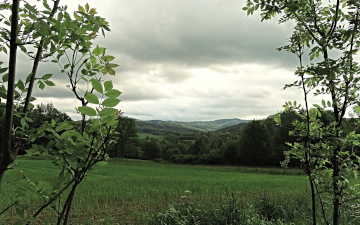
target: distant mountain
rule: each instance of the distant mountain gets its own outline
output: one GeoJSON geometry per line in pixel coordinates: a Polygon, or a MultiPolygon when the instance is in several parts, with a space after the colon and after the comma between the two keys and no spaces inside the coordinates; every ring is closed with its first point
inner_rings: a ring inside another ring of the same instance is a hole
{"type": "Polygon", "coordinates": [[[184,122],[179,122],[177,123],[181,123],[189,127],[189,128],[198,129],[202,131],[213,131],[240,124],[246,123],[248,122],[247,120],[243,120],[236,118],[232,119],[223,119],[211,121],[204,121],[184,122]]]}
{"type": "Polygon", "coordinates": [[[178,134],[185,135],[193,135],[199,132],[198,130],[191,129],[177,124],[169,121],[164,121],[156,120],[146,121],[136,120],[136,126],[139,133],[142,133],[154,135],[167,135],[171,134],[180,135],[178,134]]]}
{"type": "Polygon", "coordinates": [[[216,130],[216,132],[227,133],[234,133],[232,134],[243,132],[241,131],[245,128],[248,121],[244,123],[242,123],[231,126],[216,130]]]}
{"type": "Polygon", "coordinates": [[[173,134],[192,135],[196,133],[202,132],[206,132],[218,130],[237,125],[246,123],[249,121],[235,118],[233,119],[223,119],[211,121],[197,121],[187,122],[171,121],[153,120],[145,121],[137,120],[136,123],[138,130],[138,132],[152,134],[156,135],[173,134]]]}

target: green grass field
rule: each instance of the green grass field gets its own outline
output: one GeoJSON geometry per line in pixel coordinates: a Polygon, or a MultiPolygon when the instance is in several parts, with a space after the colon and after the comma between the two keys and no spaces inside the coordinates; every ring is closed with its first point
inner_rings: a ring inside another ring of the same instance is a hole
{"type": "Polygon", "coordinates": [[[156,135],[145,133],[138,133],[137,136],[139,139],[153,138],[159,140],[163,140],[164,138],[164,137],[160,135],[156,135]]]}
{"type": "MultiPolygon", "coordinates": [[[[306,178],[300,175],[295,175],[301,173],[295,170],[246,168],[232,167],[194,166],[164,164],[146,161],[132,160],[114,160],[96,167],[81,186],[75,199],[72,220],[73,224],[141,224],[146,216],[162,210],[175,203],[183,196],[185,191],[191,191],[190,197],[195,201],[206,203],[215,203],[234,195],[242,201],[250,201],[256,199],[265,194],[281,200],[304,198],[307,187],[306,178]]],[[[57,170],[48,160],[38,160],[22,159],[17,161],[16,169],[9,171],[2,186],[2,194],[0,200],[1,206],[5,206],[17,192],[15,186],[24,186],[19,169],[23,170],[25,175],[35,181],[51,181],[56,174],[57,170]]],[[[0,219],[7,222],[2,224],[11,224],[15,219],[15,210],[12,211],[0,219]]],[[[51,220],[51,211],[47,211],[39,220],[39,224],[45,224],[45,221],[51,220]]],[[[39,200],[33,195],[30,200],[33,207],[37,205],[39,200]]],[[[46,182],[41,184],[46,186],[46,182]]]]}

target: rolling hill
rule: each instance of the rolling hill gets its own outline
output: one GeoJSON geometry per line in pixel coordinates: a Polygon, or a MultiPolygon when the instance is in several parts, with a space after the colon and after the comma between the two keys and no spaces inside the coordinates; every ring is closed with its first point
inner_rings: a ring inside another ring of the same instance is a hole
{"type": "Polygon", "coordinates": [[[190,128],[194,129],[198,129],[202,131],[214,131],[225,128],[233,126],[240,124],[243,124],[248,122],[247,120],[243,120],[235,118],[233,119],[223,119],[211,121],[203,121],[183,122],[176,122],[182,124],[189,127],[190,128]]]}
{"type": "Polygon", "coordinates": [[[156,120],[146,121],[136,120],[136,126],[139,133],[149,134],[154,135],[167,135],[171,134],[180,135],[178,134],[185,135],[193,135],[199,132],[199,130],[196,130],[179,125],[170,121],[164,121],[156,120]]]}
{"type": "Polygon", "coordinates": [[[238,125],[247,123],[249,121],[235,118],[236,119],[223,119],[211,121],[196,121],[188,122],[170,121],[154,120],[144,121],[140,120],[136,120],[136,124],[138,132],[156,135],[175,134],[189,135],[193,135],[200,132],[207,132],[214,131],[231,127],[238,125]]]}
{"type": "Polygon", "coordinates": [[[239,123],[241,124],[237,124],[232,126],[222,128],[215,131],[215,132],[226,133],[232,133],[234,134],[241,133],[244,128],[245,128],[247,123],[239,123]]]}

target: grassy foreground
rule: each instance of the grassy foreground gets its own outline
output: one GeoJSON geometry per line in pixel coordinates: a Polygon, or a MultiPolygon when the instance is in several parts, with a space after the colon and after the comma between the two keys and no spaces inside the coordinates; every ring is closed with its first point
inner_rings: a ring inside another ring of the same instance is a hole
{"type": "MultiPolygon", "coordinates": [[[[228,167],[192,166],[176,165],[134,160],[113,160],[94,169],[80,188],[74,203],[72,218],[72,224],[143,224],[145,219],[153,213],[166,209],[170,205],[180,201],[185,192],[195,201],[207,204],[214,204],[235,195],[241,201],[248,202],[265,196],[283,201],[290,199],[304,199],[307,184],[305,176],[297,175],[298,171],[285,171],[281,169],[264,169],[228,167]]],[[[0,206],[4,206],[11,201],[13,196],[20,192],[25,192],[29,194],[28,203],[34,208],[40,201],[31,190],[26,190],[22,176],[19,170],[23,170],[25,175],[35,181],[42,181],[41,185],[49,185],[45,182],[50,182],[58,171],[48,160],[32,160],[22,159],[17,162],[16,169],[10,171],[5,178],[0,199],[0,206]]],[[[19,218],[14,209],[0,219],[0,224],[11,224],[19,218]]],[[[38,224],[45,224],[52,220],[52,213],[49,209],[39,220],[38,224]]],[[[26,213],[30,213],[29,209],[26,213]]]]}

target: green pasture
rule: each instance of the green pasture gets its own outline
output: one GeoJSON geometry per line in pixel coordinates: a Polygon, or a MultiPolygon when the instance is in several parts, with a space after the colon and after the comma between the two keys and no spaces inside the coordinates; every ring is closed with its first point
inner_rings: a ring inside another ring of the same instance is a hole
{"type": "MultiPolygon", "coordinates": [[[[212,204],[218,202],[231,196],[235,196],[242,201],[246,202],[260,198],[264,195],[279,199],[279,201],[286,201],[290,199],[303,199],[306,194],[307,186],[306,177],[301,175],[300,171],[295,170],[230,167],[177,165],[135,160],[113,160],[94,168],[79,189],[74,204],[72,218],[73,224],[142,224],[145,218],[153,213],[160,211],[181,200],[185,194],[195,201],[212,204]]],[[[40,182],[40,186],[48,186],[57,174],[58,170],[48,160],[40,160],[20,159],[13,170],[9,171],[4,180],[1,192],[0,205],[4,206],[14,200],[14,196],[25,193],[29,196],[25,202],[33,208],[40,204],[40,200],[26,183],[23,176],[29,177],[33,182],[40,182]]],[[[15,208],[0,219],[10,224],[17,219],[15,208]]],[[[46,224],[54,215],[52,211],[48,210],[39,219],[39,224],[46,224]]],[[[31,210],[25,211],[28,215],[31,210]]]]}

